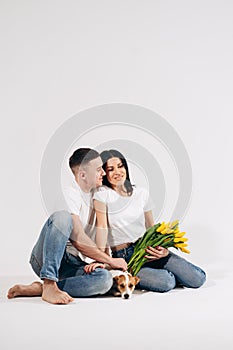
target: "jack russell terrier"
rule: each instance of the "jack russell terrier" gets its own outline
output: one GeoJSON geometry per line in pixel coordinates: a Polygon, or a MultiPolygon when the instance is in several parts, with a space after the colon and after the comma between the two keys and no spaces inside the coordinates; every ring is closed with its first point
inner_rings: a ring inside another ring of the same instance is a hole
{"type": "Polygon", "coordinates": [[[136,276],[132,276],[131,274],[127,272],[123,272],[119,270],[110,270],[111,273],[113,277],[113,285],[110,290],[109,293],[115,296],[120,296],[124,299],[128,299],[131,298],[131,297],[136,285],[140,282],[140,278],[136,276]]]}

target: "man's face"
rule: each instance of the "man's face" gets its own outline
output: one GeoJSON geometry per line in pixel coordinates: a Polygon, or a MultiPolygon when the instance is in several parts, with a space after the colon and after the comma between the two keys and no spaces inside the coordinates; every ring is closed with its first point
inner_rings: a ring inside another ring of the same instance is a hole
{"type": "Polygon", "coordinates": [[[106,174],[102,167],[103,164],[101,159],[102,158],[98,157],[89,162],[86,166],[85,164],[86,181],[88,185],[92,188],[94,188],[98,187],[102,185],[103,177],[106,174]]]}

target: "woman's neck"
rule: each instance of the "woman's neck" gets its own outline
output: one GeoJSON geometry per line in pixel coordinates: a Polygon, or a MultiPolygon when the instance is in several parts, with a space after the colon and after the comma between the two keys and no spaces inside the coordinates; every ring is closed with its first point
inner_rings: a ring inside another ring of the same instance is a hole
{"type": "Polygon", "coordinates": [[[124,185],[120,185],[118,186],[114,186],[111,188],[119,194],[119,195],[124,196],[128,196],[128,193],[124,185]]]}

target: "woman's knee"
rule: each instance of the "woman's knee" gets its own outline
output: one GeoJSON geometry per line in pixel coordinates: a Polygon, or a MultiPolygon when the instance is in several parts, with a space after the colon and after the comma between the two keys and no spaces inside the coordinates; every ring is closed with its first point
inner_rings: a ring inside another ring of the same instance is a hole
{"type": "Polygon", "coordinates": [[[137,275],[140,279],[139,285],[138,285],[140,289],[151,290],[149,291],[159,292],[164,293],[162,292],[167,292],[175,288],[176,284],[176,280],[174,275],[170,272],[164,269],[159,270],[148,268],[143,268],[137,275]]]}
{"type": "Polygon", "coordinates": [[[206,279],[206,274],[202,269],[198,269],[187,287],[192,288],[199,288],[205,283],[206,279]]]}
{"type": "Polygon", "coordinates": [[[176,280],[174,275],[170,272],[165,270],[165,273],[162,280],[160,281],[159,290],[161,292],[167,292],[175,288],[176,284],[176,280]]]}
{"type": "Polygon", "coordinates": [[[175,288],[176,284],[176,280],[174,275],[173,274],[169,272],[170,276],[168,278],[166,282],[164,291],[167,292],[165,291],[169,291],[175,288]]]}

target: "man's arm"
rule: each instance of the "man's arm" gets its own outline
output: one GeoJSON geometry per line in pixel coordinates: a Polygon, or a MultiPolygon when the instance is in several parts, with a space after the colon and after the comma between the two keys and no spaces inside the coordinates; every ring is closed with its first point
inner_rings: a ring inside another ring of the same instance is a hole
{"type": "Polygon", "coordinates": [[[128,270],[127,269],[127,264],[124,259],[120,258],[113,258],[108,255],[97,248],[96,244],[90,239],[84,231],[82,224],[80,220],[79,216],[72,214],[73,226],[73,230],[70,239],[71,242],[74,246],[77,249],[83,254],[90,258],[91,258],[97,261],[109,264],[112,268],[121,269],[124,271],[128,270]]]}

